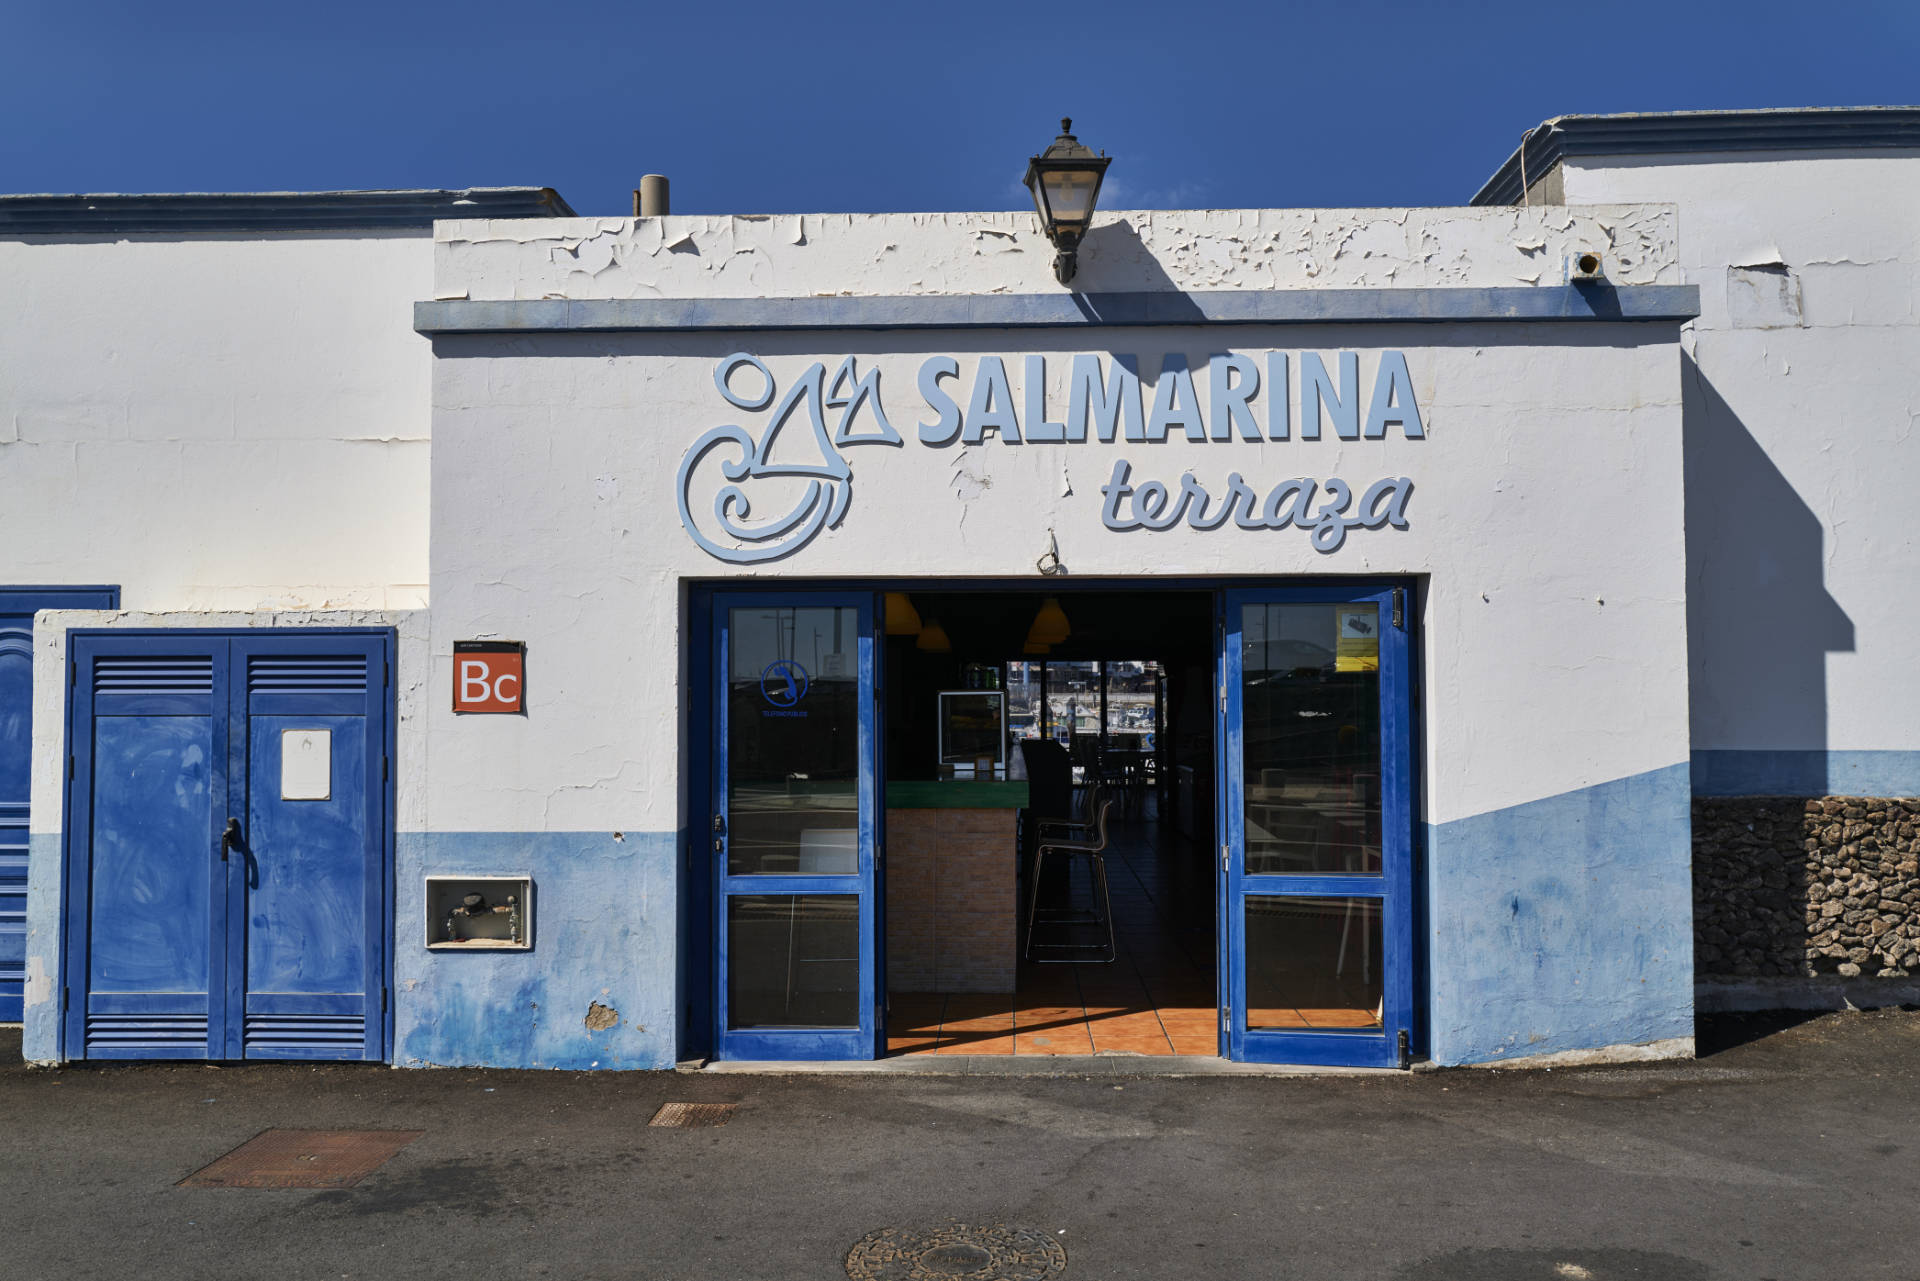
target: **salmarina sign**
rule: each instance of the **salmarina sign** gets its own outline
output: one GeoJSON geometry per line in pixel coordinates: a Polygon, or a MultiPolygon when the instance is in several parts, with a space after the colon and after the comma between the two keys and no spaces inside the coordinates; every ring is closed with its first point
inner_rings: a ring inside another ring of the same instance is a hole
{"type": "MultiPolygon", "coordinates": [[[[1393,428],[1412,441],[1426,436],[1404,354],[1381,352],[1363,413],[1359,353],[1338,352],[1330,365],[1321,353],[1215,354],[1197,371],[1182,353],[1167,353],[1149,392],[1133,355],[1073,354],[1063,415],[1047,403],[1047,356],[1029,353],[1022,360],[1022,395],[1016,398],[1002,355],[975,356],[969,370],[953,355],[929,355],[917,370],[918,407],[931,416],[911,428],[922,447],[977,446],[995,440],[1008,446],[1151,445],[1178,439],[1202,445],[1316,440],[1327,426],[1340,441],[1384,440],[1393,428]],[[1203,377],[1209,393],[1202,403],[1195,376],[1203,377]],[[1288,395],[1296,366],[1298,397],[1288,395]]],[[[844,518],[850,504],[852,472],[842,451],[863,446],[906,447],[882,404],[878,368],[859,369],[855,356],[844,357],[829,378],[825,362],[813,362],[783,392],[765,361],[740,351],[718,361],[712,377],[722,399],[743,413],[771,413],[759,436],[735,423],[712,428],[694,441],[678,469],[677,494],[682,525],[704,551],[725,563],[754,564],[790,556],[844,518]],[[774,478],[799,480],[798,498],[770,518],[755,514],[745,485],[774,478]],[[705,523],[694,515],[693,491],[702,461],[715,452],[722,480],[705,523]],[[803,409],[811,437],[793,441],[776,457],[775,444],[803,409]]],[[[1184,521],[1193,530],[1301,528],[1319,552],[1337,551],[1351,529],[1407,528],[1405,511],[1414,483],[1406,476],[1384,477],[1357,489],[1341,478],[1291,477],[1260,493],[1235,470],[1211,491],[1189,471],[1174,482],[1133,479],[1131,460],[1120,458],[1102,488],[1102,524],[1112,531],[1167,530],[1184,521]]]]}

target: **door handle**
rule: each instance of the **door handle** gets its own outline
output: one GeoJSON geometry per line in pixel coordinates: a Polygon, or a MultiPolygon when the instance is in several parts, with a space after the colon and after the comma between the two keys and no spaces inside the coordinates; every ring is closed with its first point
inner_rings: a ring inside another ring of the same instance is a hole
{"type": "Polygon", "coordinates": [[[241,844],[241,824],[237,818],[229,817],[221,838],[221,855],[222,861],[227,861],[231,849],[241,844]]]}

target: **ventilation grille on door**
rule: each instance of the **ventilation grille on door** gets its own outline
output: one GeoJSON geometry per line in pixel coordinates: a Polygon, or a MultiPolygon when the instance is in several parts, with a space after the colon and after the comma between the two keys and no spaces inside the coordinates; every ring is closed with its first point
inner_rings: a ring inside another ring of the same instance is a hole
{"type": "Polygon", "coordinates": [[[300,694],[313,693],[362,692],[367,688],[367,661],[364,655],[327,655],[302,657],[258,656],[250,660],[248,670],[248,688],[251,693],[300,694]]]}
{"type": "Polygon", "coordinates": [[[85,1034],[88,1047],[98,1049],[154,1048],[159,1049],[192,1047],[204,1050],[208,1039],[208,1021],[206,1015],[90,1014],[86,1017],[85,1034]]]}
{"type": "MultiPolygon", "coordinates": [[[[28,806],[24,804],[0,804],[0,932],[23,932],[26,925],[26,897],[28,877],[28,806]]],[[[0,960],[0,991],[23,980],[24,971],[20,951],[14,950],[11,956],[0,960]]]]}
{"type": "Polygon", "coordinates": [[[245,1046],[248,1050],[287,1049],[356,1048],[364,1044],[366,1033],[364,1016],[279,1015],[248,1015],[244,1027],[245,1046]]]}
{"type": "Polygon", "coordinates": [[[93,690],[95,694],[139,695],[148,694],[211,695],[213,679],[213,659],[207,655],[165,657],[141,656],[98,656],[93,661],[93,690]]]}
{"type": "MultiPolygon", "coordinates": [[[[0,860],[11,856],[24,860],[27,854],[29,806],[24,803],[0,803],[0,860]]],[[[25,865],[23,860],[20,867],[20,877],[24,884],[25,865]]],[[[4,867],[4,862],[0,861],[0,867],[4,867]]]]}

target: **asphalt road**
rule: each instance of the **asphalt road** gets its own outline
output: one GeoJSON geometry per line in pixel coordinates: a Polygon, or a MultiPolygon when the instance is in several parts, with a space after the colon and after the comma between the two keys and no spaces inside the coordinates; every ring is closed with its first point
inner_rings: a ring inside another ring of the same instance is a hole
{"type": "Polygon", "coordinates": [[[875,1229],[1004,1224],[1043,1231],[1065,1247],[1067,1281],[1189,1277],[1516,1281],[1920,1279],[1920,1012],[1833,1015],[1779,1029],[1763,1020],[1719,1021],[1699,1062],[1592,1069],[1303,1079],[760,1077],[277,1066],[0,1069],[0,1275],[9,1278],[726,1278],[843,1281],[849,1247],[875,1229]],[[178,1181],[269,1127],[415,1129],[426,1133],[355,1187],[327,1191],[176,1187],[178,1181]],[[665,1101],[734,1101],[741,1106],[725,1127],[681,1130],[646,1124],[665,1101]]]}

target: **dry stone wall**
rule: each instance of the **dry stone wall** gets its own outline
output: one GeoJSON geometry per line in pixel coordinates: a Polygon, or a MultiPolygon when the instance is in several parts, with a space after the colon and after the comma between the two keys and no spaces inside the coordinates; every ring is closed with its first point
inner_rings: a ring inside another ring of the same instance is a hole
{"type": "Polygon", "coordinates": [[[1693,806],[1696,972],[1701,978],[1839,975],[1845,977],[1903,978],[1920,970],[1920,799],[1837,797],[1807,798],[1696,799],[1693,806]]]}

